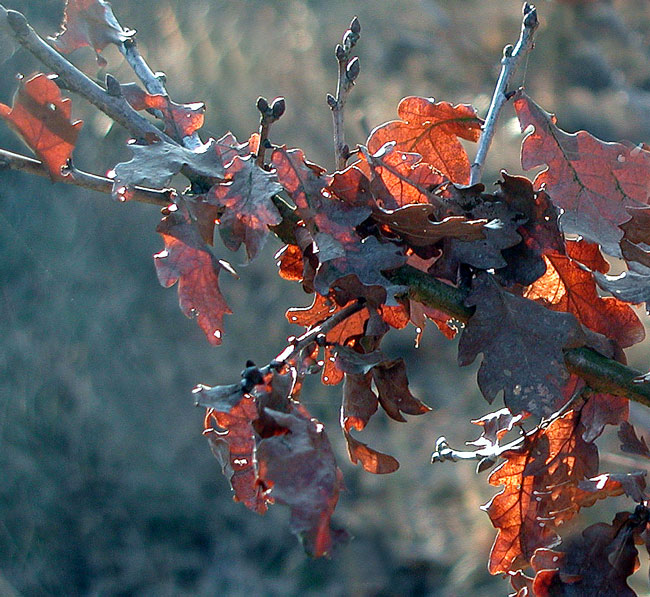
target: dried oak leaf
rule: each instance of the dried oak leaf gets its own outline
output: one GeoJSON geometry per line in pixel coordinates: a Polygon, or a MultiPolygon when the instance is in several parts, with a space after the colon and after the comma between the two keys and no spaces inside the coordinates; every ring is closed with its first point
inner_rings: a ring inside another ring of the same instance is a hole
{"type": "Polygon", "coordinates": [[[365,156],[354,165],[370,179],[369,187],[378,205],[387,209],[393,209],[412,204],[429,204],[430,196],[439,186],[449,182],[441,173],[429,164],[423,162],[421,154],[403,152],[394,149],[395,142],[391,142],[380,148],[374,155],[365,156]]]}
{"type": "Polygon", "coordinates": [[[201,102],[197,102],[189,104],[179,104],[170,100],[168,96],[150,94],[141,89],[136,83],[120,85],[123,96],[135,110],[148,110],[161,117],[165,124],[165,133],[180,142],[184,137],[191,135],[202,127],[204,122],[205,104],[201,102]]]}
{"type": "Polygon", "coordinates": [[[222,179],[226,174],[220,157],[215,150],[216,141],[212,139],[197,150],[193,150],[162,140],[148,145],[130,144],[129,147],[133,154],[133,158],[127,162],[118,163],[108,175],[113,181],[113,193],[120,194],[120,190],[138,185],[154,188],[164,187],[171,181],[172,177],[180,172],[185,166],[189,166],[193,173],[209,178],[222,179]]]}
{"type": "Polygon", "coordinates": [[[12,108],[0,103],[0,115],[7,123],[25,142],[46,165],[52,179],[59,180],[63,178],[62,169],[70,158],[80,131],[83,124],[81,120],[71,122],[71,99],[62,98],[58,86],[53,82],[52,77],[44,74],[38,74],[25,81],[22,81],[14,97],[12,108]]]}
{"type": "Polygon", "coordinates": [[[363,430],[370,419],[377,412],[379,401],[377,396],[372,389],[372,374],[368,372],[364,374],[356,374],[346,373],[343,388],[343,397],[340,415],[340,420],[341,426],[346,433],[354,429],[359,431],[363,430]]]}
{"type": "Polygon", "coordinates": [[[475,279],[472,291],[465,304],[477,307],[463,332],[459,344],[458,361],[461,366],[470,365],[479,354],[483,352],[483,361],[478,372],[478,383],[484,397],[491,403],[499,391],[503,390],[505,405],[515,414],[527,412],[546,417],[554,412],[563,402],[562,388],[568,379],[569,374],[564,363],[563,349],[580,345],[578,323],[571,314],[551,311],[539,304],[511,294],[499,287],[490,275],[484,274],[475,279]]]}
{"type": "Polygon", "coordinates": [[[584,441],[578,411],[571,411],[542,428],[526,436],[522,448],[501,454],[507,460],[490,474],[489,483],[496,486],[503,485],[504,489],[484,507],[498,532],[490,556],[489,569],[492,574],[507,573],[522,567],[529,561],[536,549],[544,547],[552,547],[560,541],[552,527],[560,515],[559,525],[565,522],[578,511],[572,508],[567,514],[568,507],[572,505],[570,492],[567,499],[567,489],[594,475],[598,467],[598,453],[595,445],[584,441]]]}
{"type": "MultiPolygon", "coordinates": [[[[213,453],[222,466],[224,475],[229,479],[234,493],[234,500],[243,502],[248,508],[261,514],[267,510],[269,499],[265,494],[263,486],[258,482],[258,474],[255,457],[256,441],[253,423],[258,417],[258,409],[253,396],[240,394],[236,399],[220,408],[209,408],[206,415],[204,436],[208,439],[213,453]]],[[[210,388],[204,388],[203,392],[209,392],[210,388]]]]}
{"type": "Polygon", "coordinates": [[[265,409],[265,413],[284,429],[284,433],[261,439],[256,450],[260,481],[266,488],[265,496],[273,501],[289,506],[291,510],[291,528],[300,538],[307,553],[316,557],[330,554],[335,545],[346,538],[346,532],[331,528],[331,517],[338,501],[339,493],[343,486],[342,475],[337,466],[329,441],[321,423],[297,411],[286,413],[265,409]]]}
{"type": "Polygon", "coordinates": [[[629,270],[616,276],[606,275],[597,271],[594,272],[594,276],[597,282],[598,286],[614,295],[618,299],[632,304],[646,303],[646,312],[650,314],[650,268],[636,262],[629,262],[629,270]]]}
{"type": "Polygon", "coordinates": [[[620,143],[609,143],[603,142],[584,131],[572,134],[566,133],[556,126],[556,117],[542,110],[522,91],[517,91],[514,104],[523,131],[533,124],[535,130],[526,136],[522,144],[522,167],[527,170],[544,164],[548,167],[536,176],[534,184],[538,190],[543,186],[555,205],[565,210],[560,219],[564,231],[578,234],[603,246],[607,253],[617,255],[619,251],[618,245],[623,235],[620,225],[631,218],[625,208],[647,204],[650,190],[650,152],[640,147],[632,148],[620,143]]]}
{"type": "Polygon", "coordinates": [[[650,269],[650,208],[628,208],[627,210],[631,217],[629,221],[619,227],[625,232],[620,244],[622,255],[627,262],[634,261],[638,262],[650,269]]]}
{"type": "Polygon", "coordinates": [[[54,45],[60,52],[67,54],[81,47],[90,46],[96,53],[97,61],[100,66],[105,66],[108,62],[99,54],[106,46],[112,43],[118,45],[130,39],[135,35],[135,30],[124,30],[115,17],[109,2],[102,0],[66,0],[62,29],[52,40],[54,45]]]}
{"type": "Polygon", "coordinates": [[[402,414],[417,415],[424,414],[432,409],[413,396],[409,390],[405,362],[401,358],[390,361],[386,361],[379,364],[372,369],[372,377],[378,393],[379,402],[389,417],[401,422],[407,422],[402,414]]]}
{"type": "Polygon", "coordinates": [[[635,429],[630,423],[623,421],[620,425],[618,433],[619,440],[621,441],[621,451],[641,456],[650,460],[650,451],[644,437],[637,436],[635,429]]]}
{"type": "Polygon", "coordinates": [[[282,190],[282,186],[278,183],[275,175],[265,171],[256,164],[251,156],[244,157],[237,156],[226,166],[225,173],[226,181],[213,186],[208,193],[208,201],[225,209],[219,223],[219,231],[225,246],[234,251],[238,250],[242,243],[245,245],[248,258],[253,259],[261,248],[269,233],[269,227],[279,224],[282,219],[272,200],[273,196],[282,190]]]}
{"type": "Polygon", "coordinates": [[[627,585],[627,578],[639,568],[638,553],[635,543],[641,542],[640,535],[647,527],[648,513],[646,508],[639,506],[635,513],[621,512],[617,514],[612,524],[597,523],[584,530],[581,535],[568,541],[564,552],[541,550],[533,557],[532,564],[536,574],[533,586],[534,596],[539,597],[587,597],[600,596],[633,597],[637,594],[627,585]]]}
{"type": "Polygon", "coordinates": [[[319,208],[324,200],[323,191],[330,183],[332,179],[323,168],[306,160],[303,151],[299,149],[287,150],[285,145],[274,150],[271,156],[271,162],[279,182],[295,204],[302,219],[310,219],[319,208]]]}
{"type": "Polygon", "coordinates": [[[398,106],[398,119],[379,126],[372,131],[366,144],[370,152],[375,153],[386,143],[394,141],[396,149],[403,152],[420,154],[423,160],[441,172],[454,183],[465,184],[469,182],[470,166],[468,157],[458,137],[477,142],[481,133],[482,120],[478,116],[474,108],[465,104],[455,106],[446,102],[435,102],[432,98],[412,97],[403,98],[398,106]]]}
{"type": "Polygon", "coordinates": [[[353,437],[350,432],[344,431],[344,435],[347,445],[348,454],[351,462],[354,464],[361,463],[362,467],[368,472],[375,474],[389,474],[399,469],[399,462],[394,457],[378,451],[361,442],[353,437]]]}
{"type": "Polygon", "coordinates": [[[565,311],[571,313],[583,324],[590,329],[618,342],[622,348],[626,348],[642,341],[645,337],[644,326],[632,308],[624,302],[612,297],[603,298],[598,295],[596,283],[593,273],[579,264],[593,262],[600,256],[599,246],[579,239],[579,241],[567,241],[567,255],[551,252],[544,254],[547,272],[526,289],[523,296],[529,299],[541,301],[552,311],[565,311]]]}
{"type": "Polygon", "coordinates": [[[463,216],[449,216],[440,221],[435,220],[436,208],[429,204],[420,204],[416,205],[408,205],[394,210],[374,209],[372,216],[375,221],[383,225],[393,233],[396,234],[411,246],[427,246],[435,244],[444,238],[453,238],[465,241],[477,240],[485,237],[484,227],[488,220],[470,220],[463,216]]]}
{"type": "Polygon", "coordinates": [[[223,316],[232,313],[219,289],[218,276],[222,269],[228,269],[226,263],[217,261],[207,248],[199,233],[187,216],[175,211],[162,219],[157,229],[162,236],[165,243],[165,249],[153,256],[159,281],[165,287],[169,287],[178,282],[179,305],[186,317],[196,317],[199,325],[212,345],[220,345],[223,331],[223,316]]]}

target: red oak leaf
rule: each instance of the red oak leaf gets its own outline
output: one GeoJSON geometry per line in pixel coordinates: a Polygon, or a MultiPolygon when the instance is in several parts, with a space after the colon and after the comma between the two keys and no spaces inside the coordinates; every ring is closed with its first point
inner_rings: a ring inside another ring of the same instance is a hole
{"type": "Polygon", "coordinates": [[[468,157],[458,137],[477,142],[480,136],[482,122],[473,107],[466,104],[454,106],[446,102],[435,102],[432,98],[412,97],[403,98],[398,107],[398,115],[400,119],[383,124],[372,131],[367,142],[368,149],[374,154],[386,143],[396,141],[395,148],[400,151],[420,154],[424,162],[433,166],[453,182],[466,185],[469,181],[470,166],[468,157]]]}
{"type": "Polygon", "coordinates": [[[556,126],[556,118],[544,111],[521,90],[516,94],[514,104],[523,131],[532,124],[536,130],[526,136],[522,145],[522,167],[527,170],[544,164],[548,167],[536,176],[535,187],[539,190],[543,185],[555,205],[565,210],[560,219],[565,231],[577,233],[603,246],[608,253],[616,255],[623,233],[619,226],[631,218],[625,208],[647,204],[650,193],[650,152],[640,147],[632,148],[620,143],[605,143],[584,131],[573,134],[566,133],[556,126]]]}
{"type": "Polygon", "coordinates": [[[253,259],[261,248],[269,232],[269,227],[280,223],[281,217],[272,200],[273,196],[281,191],[282,187],[277,181],[276,176],[258,167],[250,156],[244,158],[237,156],[226,166],[226,182],[215,185],[209,190],[208,201],[226,209],[219,222],[219,231],[225,246],[234,251],[238,250],[242,243],[246,246],[246,251],[249,259],[253,259]]]}
{"type": "Polygon", "coordinates": [[[66,54],[82,47],[89,46],[93,48],[97,55],[97,60],[100,66],[105,66],[106,62],[99,54],[108,44],[120,44],[134,36],[136,31],[123,29],[114,16],[110,3],[103,0],[66,0],[64,19],[61,30],[52,41],[59,51],[66,54]]]}
{"type": "Polygon", "coordinates": [[[206,335],[209,342],[214,345],[220,345],[223,331],[223,315],[232,313],[219,289],[218,278],[220,272],[224,267],[224,263],[217,261],[207,248],[199,233],[189,219],[178,212],[174,212],[162,219],[157,229],[164,239],[165,249],[154,256],[157,274],[161,284],[165,287],[169,287],[178,282],[179,303],[182,311],[188,317],[196,317],[199,325],[206,335]]]}
{"type": "Polygon", "coordinates": [[[71,101],[67,98],[62,98],[58,87],[48,75],[38,74],[22,83],[14,97],[12,108],[0,103],[0,117],[4,118],[11,128],[17,132],[25,142],[46,165],[52,179],[63,179],[62,169],[70,158],[80,131],[83,124],[81,120],[71,122],[71,101]]]}
{"type": "Polygon", "coordinates": [[[630,423],[623,421],[620,425],[618,436],[621,442],[621,451],[641,456],[650,460],[650,451],[644,437],[637,436],[635,429],[630,423]]]}
{"type": "Polygon", "coordinates": [[[545,274],[528,287],[524,293],[525,298],[542,301],[550,310],[571,312],[579,321],[592,330],[615,340],[624,348],[631,346],[643,340],[645,336],[644,326],[632,308],[624,302],[612,297],[601,298],[598,294],[596,283],[592,272],[580,266],[580,263],[594,262],[593,253],[600,255],[597,245],[582,241],[567,241],[567,255],[550,252],[543,256],[547,266],[545,274]]]}

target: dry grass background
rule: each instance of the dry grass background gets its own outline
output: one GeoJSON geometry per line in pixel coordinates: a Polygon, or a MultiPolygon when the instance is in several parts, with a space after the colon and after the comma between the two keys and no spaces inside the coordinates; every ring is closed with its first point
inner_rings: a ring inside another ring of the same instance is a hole
{"type": "MultiPolygon", "coordinates": [[[[457,369],[454,345],[429,328],[419,351],[414,351],[412,329],[389,337],[387,353],[406,357],[414,390],[434,411],[402,425],[377,416],[367,433],[373,446],[397,455],[403,467],[391,477],[373,477],[348,464],[337,428],[339,389],[309,384],[304,401],[328,426],[348,485],[336,518],[357,538],[332,561],[308,561],[287,528],[287,513],[278,507],[260,518],[231,501],[229,489],[200,434],[202,414],[191,406],[190,390],[197,381],[211,384],[232,382],[248,357],[263,364],[276,354],[293,331],[283,318],[285,308],[309,303],[304,293],[276,277],[272,254],[280,245],[272,241],[255,263],[243,267],[241,255],[220,255],[235,262],[243,277],[222,284],[236,315],[226,318],[226,339],[220,348],[209,348],[196,325],[179,314],[176,292],[159,287],[150,256],[162,247],[154,230],[158,216],[151,206],[114,203],[102,196],[2,171],[0,183],[0,593],[27,595],[228,595],[489,596],[507,594],[507,583],[486,573],[486,560],[495,531],[478,507],[494,492],[469,464],[428,465],[435,439],[444,433],[455,446],[476,435],[467,419],[491,410],[475,389],[474,368],[457,369]]],[[[272,130],[272,141],[302,147],[310,159],[330,168],[333,163],[330,114],[323,97],[336,86],[333,47],[355,13],[362,22],[361,75],[347,107],[348,140],[361,143],[370,128],[393,117],[400,97],[420,94],[454,102],[473,102],[484,114],[498,71],[501,48],[518,36],[521,4],[518,0],[286,1],[114,0],[113,7],[123,25],[137,28],[141,51],[154,69],[165,70],[174,100],[207,102],[206,131],[219,136],[229,129],[243,140],[256,128],[255,97],[285,95],[288,112],[272,130]]],[[[606,140],[650,141],[650,10],[643,0],[623,0],[575,6],[540,1],[542,25],[524,79],[530,94],[557,116],[565,130],[584,128],[606,140]]],[[[86,122],[75,158],[77,165],[101,173],[128,156],[124,134],[77,99],[74,112],[86,122]]],[[[507,110],[489,160],[486,182],[496,180],[500,167],[518,174],[519,134],[507,110]]],[[[60,0],[13,0],[3,4],[23,11],[41,34],[54,34],[63,9],[60,0]]],[[[8,103],[15,88],[14,74],[40,68],[21,50],[0,67],[0,101],[8,103]]],[[[133,77],[117,52],[108,49],[109,71],[125,83],[133,77]]],[[[609,519],[622,501],[594,506],[579,523],[609,519]]],[[[97,73],[92,52],[81,51],[72,57],[87,73],[97,73]]],[[[0,146],[23,152],[22,145],[1,125],[0,146]]],[[[647,351],[636,349],[631,358],[636,367],[648,369],[647,351]]],[[[649,415],[635,408],[634,419],[648,429],[649,415]]],[[[609,462],[605,453],[603,469],[626,465],[609,462]]]]}

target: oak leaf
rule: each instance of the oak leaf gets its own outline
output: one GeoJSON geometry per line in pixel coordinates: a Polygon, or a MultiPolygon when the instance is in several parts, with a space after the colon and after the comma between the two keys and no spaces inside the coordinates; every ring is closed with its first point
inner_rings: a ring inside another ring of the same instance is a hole
{"type": "Polygon", "coordinates": [[[118,45],[130,39],[135,35],[135,30],[124,30],[115,17],[109,2],[102,0],[66,0],[62,29],[52,40],[55,46],[60,52],[67,54],[79,48],[89,46],[96,52],[97,62],[102,67],[107,64],[105,59],[99,53],[110,43],[118,45]]]}
{"type": "Polygon", "coordinates": [[[632,148],[620,143],[606,143],[583,131],[571,135],[556,127],[556,117],[544,111],[522,91],[517,91],[514,104],[523,131],[533,124],[535,130],[527,135],[522,144],[522,167],[527,170],[544,164],[548,167],[536,176],[534,184],[536,189],[544,187],[555,205],[565,210],[560,219],[564,231],[578,234],[603,246],[607,253],[617,255],[619,251],[618,245],[623,235],[620,225],[631,218],[625,208],[646,205],[650,194],[650,153],[641,147],[632,148]]]}
{"type": "Polygon", "coordinates": [[[179,303],[182,311],[188,317],[196,317],[199,325],[212,345],[217,345],[221,343],[223,331],[223,316],[232,313],[219,289],[218,276],[221,271],[228,268],[226,263],[217,261],[209,251],[189,217],[178,212],[174,212],[162,219],[157,229],[162,236],[165,243],[165,249],[154,256],[157,274],[161,284],[165,287],[169,287],[178,282],[179,303]]]}
{"type": "Polygon", "coordinates": [[[454,183],[465,184],[469,183],[470,164],[466,153],[458,137],[472,141],[476,141],[480,138],[482,122],[473,107],[465,104],[454,106],[447,102],[436,102],[431,98],[416,97],[412,96],[402,99],[398,107],[398,119],[379,126],[372,131],[367,142],[368,149],[375,154],[385,143],[395,141],[395,148],[403,152],[420,154],[423,160],[441,172],[454,183]]]}
{"type": "Polygon", "coordinates": [[[81,120],[71,121],[71,99],[62,98],[59,89],[50,76],[43,74],[38,74],[25,81],[22,81],[14,97],[12,108],[0,103],[0,115],[14,131],[18,133],[25,142],[46,165],[51,178],[55,180],[63,178],[62,170],[71,156],[79,133],[83,125],[81,120]]]}
{"type": "Polygon", "coordinates": [[[619,440],[621,441],[621,451],[644,457],[645,458],[650,459],[650,451],[644,437],[637,436],[635,429],[629,422],[622,421],[618,433],[619,440]]]}
{"type": "Polygon", "coordinates": [[[225,246],[234,251],[238,250],[242,243],[245,245],[248,258],[254,259],[269,234],[269,227],[280,223],[281,217],[272,200],[273,196],[282,190],[282,186],[278,183],[275,175],[267,172],[257,166],[251,156],[244,157],[236,156],[225,168],[225,182],[214,185],[208,193],[208,202],[226,208],[219,222],[219,231],[225,246]]]}

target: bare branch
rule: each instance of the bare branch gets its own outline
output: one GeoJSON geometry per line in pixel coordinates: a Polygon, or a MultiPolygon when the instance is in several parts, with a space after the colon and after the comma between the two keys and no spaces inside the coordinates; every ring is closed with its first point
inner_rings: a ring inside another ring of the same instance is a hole
{"type": "Polygon", "coordinates": [[[175,144],[175,142],[145,118],[136,112],[121,95],[111,95],[72,64],[44,41],[29,24],[23,14],[12,10],[7,10],[7,20],[18,42],[60,77],[66,88],[82,96],[137,138],[143,139],[151,135],[175,144]]]}
{"type": "MultiPolygon", "coordinates": [[[[108,178],[79,170],[73,167],[63,169],[64,176],[55,181],[78,186],[107,194],[112,194],[113,181],[108,178]]],[[[50,174],[46,167],[38,160],[2,149],[0,149],[0,170],[13,170],[26,172],[30,174],[49,178],[50,174]]],[[[135,186],[129,200],[166,207],[173,203],[173,190],[157,190],[135,186]]]]}
{"type": "Polygon", "coordinates": [[[332,111],[333,119],[336,168],[340,170],[345,169],[350,153],[349,146],[345,143],[344,128],[344,108],[347,98],[359,74],[359,61],[358,56],[350,59],[350,55],[360,36],[360,24],[358,18],[354,17],[351,22],[349,29],[345,32],[341,44],[337,44],[335,53],[338,64],[338,73],[336,97],[327,94],[327,102],[332,111]]]}
{"type": "Polygon", "coordinates": [[[520,36],[515,46],[508,45],[504,48],[500,73],[488,112],[479,143],[475,160],[471,167],[470,185],[476,184],[481,181],[482,172],[490,145],[495,132],[498,117],[503,106],[509,98],[509,86],[514,75],[522,60],[533,47],[534,35],[539,23],[535,6],[525,1],[523,8],[523,18],[520,36]]]}
{"type": "Polygon", "coordinates": [[[271,124],[275,122],[284,114],[286,107],[285,99],[281,97],[276,98],[270,105],[265,97],[259,97],[256,104],[257,109],[260,113],[259,139],[259,146],[256,158],[256,163],[259,167],[263,167],[264,163],[265,150],[270,147],[269,135],[271,124]]]}

